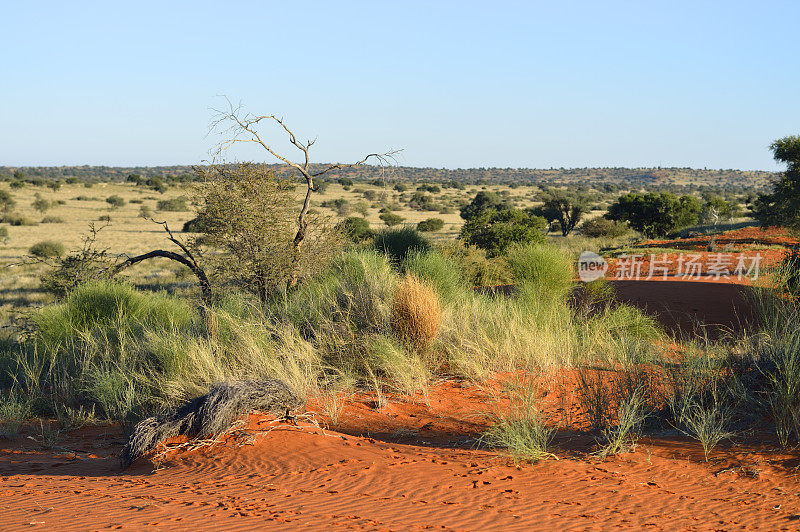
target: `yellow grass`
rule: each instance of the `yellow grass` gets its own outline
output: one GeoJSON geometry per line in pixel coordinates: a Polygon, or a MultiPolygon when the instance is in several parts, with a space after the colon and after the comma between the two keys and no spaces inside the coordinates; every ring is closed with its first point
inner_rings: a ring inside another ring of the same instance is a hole
{"type": "Polygon", "coordinates": [[[399,285],[392,302],[392,327],[397,335],[409,343],[421,349],[427,348],[435,339],[438,335],[441,323],[441,306],[438,295],[433,288],[423,283],[412,275],[407,275],[399,285]]]}
{"type": "MultiPolygon", "coordinates": [[[[184,222],[194,217],[194,212],[158,212],[157,201],[189,194],[184,186],[172,187],[164,194],[130,183],[97,183],[89,189],[82,184],[64,185],[56,193],[46,187],[27,184],[22,189],[10,189],[8,183],[0,183],[0,189],[8,190],[16,202],[15,212],[38,223],[46,216],[62,218],[65,223],[41,223],[31,226],[8,226],[9,238],[5,245],[0,241],[0,327],[6,322],[13,311],[49,301],[51,297],[38,291],[39,277],[42,267],[38,265],[21,265],[26,259],[30,247],[41,240],[60,241],[69,251],[79,247],[92,221],[99,227],[106,224],[98,219],[105,214],[111,217],[111,223],[98,234],[98,246],[116,254],[136,254],[155,249],[174,249],[173,245],[166,240],[161,227],[139,216],[141,206],[149,208],[157,221],[167,221],[171,229],[178,235],[184,222]],[[36,193],[55,204],[45,214],[36,211],[32,206],[36,193]],[[104,200],[113,194],[125,199],[125,206],[114,209],[104,200]],[[78,200],[81,195],[89,200],[78,200]],[[131,203],[132,199],[142,203],[131,203]]],[[[323,201],[343,198],[353,205],[364,202],[367,206],[366,218],[374,230],[386,227],[379,217],[380,203],[365,199],[364,192],[370,191],[385,195],[387,201],[396,207],[393,212],[403,217],[405,224],[414,224],[431,217],[442,218],[445,223],[443,230],[426,234],[432,240],[451,240],[459,234],[463,221],[458,214],[459,208],[482,189],[506,194],[518,207],[525,208],[536,205],[534,198],[539,189],[535,186],[521,186],[513,189],[505,185],[469,186],[465,189],[443,188],[440,193],[428,193],[438,205],[449,207],[453,213],[445,214],[434,211],[412,210],[401,198],[411,198],[418,184],[407,182],[408,190],[403,193],[393,190],[393,183],[380,186],[358,183],[347,190],[333,182],[325,192],[314,196],[312,207],[336,220],[341,218],[334,210],[319,206],[323,201]]],[[[138,284],[161,285],[179,280],[185,274],[180,267],[167,260],[158,259],[128,270],[125,275],[138,284]]],[[[299,202],[304,189],[299,185],[296,194],[299,202]]],[[[353,209],[349,215],[362,215],[353,209]]]]}

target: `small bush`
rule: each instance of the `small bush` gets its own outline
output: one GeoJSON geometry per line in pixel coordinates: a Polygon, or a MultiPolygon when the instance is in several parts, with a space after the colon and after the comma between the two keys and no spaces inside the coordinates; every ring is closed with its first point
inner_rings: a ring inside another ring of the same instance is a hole
{"type": "Polygon", "coordinates": [[[118,195],[113,195],[104,200],[113,208],[117,208],[121,207],[125,205],[125,199],[118,195]]]}
{"type": "Polygon", "coordinates": [[[349,202],[345,199],[341,198],[336,198],[338,199],[324,201],[320,204],[322,207],[329,208],[335,211],[338,215],[343,217],[348,216],[352,208],[349,202]]]}
{"type": "Polygon", "coordinates": [[[0,397],[0,437],[12,437],[17,435],[22,424],[29,415],[31,408],[30,401],[23,399],[13,392],[9,392],[7,395],[0,397]]]}
{"type": "Polygon", "coordinates": [[[98,218],[99,221],[111,222],[112,220],[111,216],[107,214],[103,215],[100,215],[98,218]]]}
{"type": "Polygon", "coordinates": [[[29,218],[25,216],[17,214],[11,213],[0,218],[0,222],[7,223],[13,226],[32,226],[36,225],[36,222],[29,218]]]}
{"type": "Polygon", "coordinates": [[[525,211],[509,208],[500,210],[489,209],[477,215],[467,219],[461,230],[461,238],[466,244],[473,245],[486,250],[489,257],[500,255],[509,247],[514,244],[533,242],[544,242],[547,224],[544,218],[530,214],[525,211]]]}
{"type": "Polygon", "coordinates": [[[392,311],[391,326],[396,335],[409,344],[419,349],[425,349],[430,346],[438,334],[441,322],[441,307],[438,294],[430,287],[412,275],[407,275],[399,285],[392,301],[392,311]]]}
{"type": "Polygon", "coordinates": [[[41,223],[63,223],[65,222],[63,218],[57,216],[49,215],[51,216],[46,216],[42,219],[41,223]]]}
{"type": "Polygon", "coordinates": [[[387,212],[386,213],[382,213],[379,217],[386,225],[390,227],[398,225],[404,221],[404,217],[391,212],[387,212]]]}
{"type": "Polygon", "coordinates": [[[181,212],[190,210],[187,204],[187,198],[183,197],[176,197],[178,198],[173,198],[161,200],[157,201],[157,211],[174,212],[181,212]]]}
{"type": "Polygon", "coordinates": [[[11,193],[5,190],[0,190],[0,210],[5,213],[8,213],[14,209],[16,202],[13,197],[11,193]]]}
{"type": "Polygon", "coordinates": [[[544,424],[536,404],[537,390],[534,382],[527,377],[518,382],[511,382],[504,393],[508,396],[509,404],[508,408],[492,414],[493,422],[491,428],[481,437],[480,442],[493,447],[501,447],[507,449],[515,459],[520,459],[534,463],[554,456],[549,450],[555,431],[544,424]]]}
{"type": "Polygon", "coordinates": [[[535,288],[537,293],[546,292],[557,294],[564,294],[573,284],[573,263],[569,256],[553,245],[529,243],[513,246],[508,252],[506,258],[517,282],[524,287],[535,288]]]}
{"type": "Polygon", "coordinates": [[[336,228],[347,236],[351,240],[355,242],[362,242],[368,240],[373,237],[373,231],[371,230],[369,222],[365,218],[354,216],[356,217],[349,217],[337,224],[336,228]]]}
{"type": "Polygon", "coordinates": [[[617,221],[613,221],[603,217],[598,217],[593,219],[585,221],[580,227],[581,234],[593,238],[602,238],[600,237],[615,238],[620,237],[630,232],[630,230],[626,223],[617,221]]]}
{"type": "Polygon", "coordinates": [[[484,287],[510,284],[515,281],[505,256],[487,257],[486,251],[474,246],[466,246],[455,243],[442,245],[438,248],[444,255],[458,264],[458,268],[469,284],[474,287],[484,287]]]}
{"type": "Polygon", "coordinates": [[[426,232],[430,232],[437,231],[441,230],[444,226],[444,220],[437,218],[429,218],[418,223],[417,227],[419,231],[426,232]]]}
{"type": "Polygon", "coordinates": [[[58,258],[64,254],[65,248],[63,244],[59,242],[49,241],[43,241],[35,244],[29,248],[29,253],[34,256],[45,259],[58,258]]]}
{"type": "Polygon", "coordinates": [[[650,408],[646,401],[646,391],[640,387],[632,391],[627,397],[621,398],[616,424],[601,431],[602,441],[602,446],[596,454],[602,459],[609,456],[634,449],[641,432],[642,427],[650,412],[650,408]]]}
{"type": "Polygon", "coordinates": [[[403,271],[413,275],[436,288],[441,298],[446,301],[454,301],[468,292],[471,288],[458,263],[436,251],[431,250],[427,252],[420,252],[414,251],[410,252],[403,263],[403,271]]]}
{"type": "Polygon", "coordinates": [[[9,233],[7,227],[1,226],[0,227],[0,242],[4,243],[8,241],[9,237],[9,233]]]}
{"type": "MultiPolygon", "coordinates": [[[[139,216],[143,218],[152,218],[153,214],[154,214],[151,208],[145,205],[141,205],[139,211],[139,216]]],[[[190,221],[185,222],[184,227],[188,224],[195,220],[190,220],[190,221]]],[[[185,230],[184,228],[184,232],[188,232],[185,230]]]]}
{"type": "Polygon", "coordinates": [[[388,255],[395,264],[400,264],[412,250],[421,251],[426,251],[430,249],[430,244],[415,228],[408,227],[397,229],[387,229],[375,235],[373,242],[374,248],[388,255]]]}

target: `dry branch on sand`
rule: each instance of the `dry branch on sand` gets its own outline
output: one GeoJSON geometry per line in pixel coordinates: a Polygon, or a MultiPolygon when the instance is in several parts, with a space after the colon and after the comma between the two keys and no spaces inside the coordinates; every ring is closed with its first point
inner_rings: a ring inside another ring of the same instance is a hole
{"type": "Polygon", "coordinates": [[[207,437],[221,433],[230,428],[241,415],[253,411],[259,411],[285,417],[303,405],[302,401],[295,396],[284,383],[276,380],[248,381],[232,383],[222,383],[211,387],[207,394],[193,399],[174,411],[164,416],[147,418],[138,423],[121,453],[120,459],[123,468],[130,466],[137,458],[154,449],[159,442],[169,438],[181,435],[192,437],[207,437]]]}

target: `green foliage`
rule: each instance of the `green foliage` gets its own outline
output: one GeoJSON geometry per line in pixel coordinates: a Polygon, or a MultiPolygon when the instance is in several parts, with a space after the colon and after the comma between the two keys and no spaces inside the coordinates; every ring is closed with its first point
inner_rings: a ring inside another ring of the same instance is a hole
{"type": "Polygon", "coordinates": [[[441,208],[439,204],[436,203],[433,197],[417,189],[409,201],[409,207],[422,211],[437,211],[441,208]]]}
{"type": "Polygon", "coordinates": [[[550,223],[558,222],[558,228],[565,237],[572,232],[585,214],[589,211],[589,203],[591,198],[586,194],[579,192],[566,191],[559,189],[550,189],[544,195],[544,205],[533,209],[531,213],[542,217],[550,223]]]}
{"type": "Polygon", "coordinates": [[[433,184],[422,184],[417,187],[417,191],[424,192],[428,192],[436,194],[441,192],[441,188],[437,185],[433,184]]]}
{"type": "Polygon", "coordinates": [[[342,198],[336,198],[338,199],[324,201],[320,204],[323,207],[329,208],[337,212],[336,213],[340,216],[347,216],[350,212],[352,208],[350,204],[346,199],[342,198]]]}
{"type": "Polygon", "coordinates": [[[156,207],[158,211],[173,212],[181,212],[189,210],[187,203],[187,198],[183,196],[179,197],[162,200],[159,200],[156,207]]]}
{"type": "Polygon", "coordinates": [[[63,223],[66,221],[62,218],[57,216],[50,215],[43,217],[41,223],[45,224],[48,223],[63,223]]]}
{"type": "Polygon", "coordinates": [[[105,250],[97,249],[95,245],[98,230],[90,224],[91,231],[89,235],[85,237],[81,248],[71,252],[65,257],[57,261],[53,268],[43,273],[41,277],[41,289],[59,298],[63,298],[78,287],[91,281],[106,280],[110,278],[114,261],[105,250]]]}
{"type": "Polygon", "coordinates": [[[601,430],[602,446],[596,453],[602,460],[606,457],[633,449],[642,431],[642,427],[651,411],[651,407],[647,402],[646,396],[647,392],[643,385],[630,391],[628,396],[621,398],[616,418],[616,423],[601,430]]]}
{"type": "MultiPolygon", "coordinates": [[[[141,205],[139,209],[139,216],[146,219],[151,219],[154,213],[151,208],[145,205],[141,205]]],[[[191,228],[193,223],[197,219],[192,219],[184,223],[183,228],[183,232],[199,232],[197,231],[187,231],[187,226],[191,228]]]]}
{"type": "Polygon", "coordinates": [[[146,179],[145,185],[153,190],[163,194],[165,192],[168,190],[168,186],[163,182],[161,178],[153,176],[146,179]]]}
{"type": "Polygon", "coordinates": [[[593,238],[618,238],[630,232],[630,229],[625,222],[614,221],[604,217],[598,217],[585,221],[580,227],[580,232],[585,236],[593,238]]]}
{"type": "Polygon", "coordinates": [[[678,197],[671,193],[665,192],[644,194],[633,192],[619,197],[610,207],[606,215],[609,219],[628,222],[630,226],[648,237],[656,237],[663,236],[672,231],[695,224],[702,209],[702,205],[697,198],[687,195],[678,197]]]}
{"type": "Polygon", "coordinates": [[[26,400],[13,390],[7,392],[0,395],[0,438],[5,437],[13,437],[17,435],[22,424],[31,413],[31,404],[30,400],[26,400]]]}
{"type": "MultiPolygon", "coordinates": [[[[61,362],[68,367],[78,361],[72,360],[68,351],[83,344],[95,335],[100,335],[112,342],[123,340],[122,333],[143,334],[145,330],[158,331],[182,330],[187,332],[195,325],[196,313],[188,304],[164,295],[139,292],[127,284],[105,281],[95,281],[79,286],[69,293],[63,302],[45,307],[31,318],[37,341],[48,350],[55,350],[56,356],[64,356],[61,362]]],[[[124,347],[120,344],[111,347],[124,347]]]]}
{"type": "Polygon", "coordinates": [[[479,191],[470,203],[461,208],[460,215],[463,219],[468,221],[478,217],[489,211],[509,208],[511,206],[507,201],[500,199],[496,193],[489,191],[479,191]]]}
{"type": "Polygon", "coordinates": [[[355,242],[363,242],[373,238],[373,231],[371,230],[369,222],[364,217],[349,217],[337,224],[336,229],[345,234],[347,238],[355,242]]]}
{"type": "Polygon", "coordinates": [[[12,194],[8,191],[4,190],[0,190],[0,210],[4,213],[8,213],[12,211],[16,205],[16,201],[14,199],[12,194]]]}
{"type": "Polygon", "coordinates": [[[428,218],[428,219],[421,221],[417,224],[417,229],[422,232],[432,232],[441,230],[444,226],[444,221],[440,218],[428,218]]]}
{"type": "Polygon", "coordinates": [[[24,187],[24,182],[20,180],[14,180],[9,183],[10,188],[15,189],[20,189],[24,187]]]}
{"type": "Polygon", "coordinates": [[[478,215],[468,218],[461,230],[461,239],[468,245],[474,245],[486,251],[489,257],[500,255],[510,246],[517,243],[541,242],[545,240],[544,231],[547,225],[544,219],[521,210],[508,208],[500,210],[489,209],[478,215]]]}
{"type": "Polygon", "coordinates": [[[202,231],[202,237],[194,239],[192,245],[203,253],[206,272],[216,285],[234,285],[257,297],[263,302],[299,280],[325,268],[329,261],[339,249],[341,242],[339,235],[329,227],[324,218],[311,215],[307,219],[302,246],[295,248],[294,241],[297,231],[297,210],[292,191],[293,185],[290,179],[279,179],[267,165],[246,163],[244,164],[214,165],[198,169],[200,182],[195,189],[195,201],[200,207],[195,228],[202,231]]]}
{"type": "Polygon", "coordinates": [[[508,450],[515,459],[534,462],[554,456],[549,450],[555,431],[544,423],[537,407],[535,398],[538,390],[531,382],[513,383],[505,390],[509,400],[509,408],[492,414],[492,424],[490,428],[481,438],[481,442],[490,446],[504,448],[508,450]]]}
{"type": "Polygon", "coordinates": [[[514,282],[513,275],[504,256],[488,257],[485,250],[472,246],[466,246],[454,241],[454,243],[441,245],[439,249],[441,253],[452,261],[458,266],[457,270],[467,281],[472,287],[485,287],[510,284],[514,282]]]}
{"type": "Polygon", "coordinates": [[[570,257],[557,247],[541,243],[521,243],[510,247],[505,256],[516,281],[523,290],[532,290],[536,298],[544,294],[554,294],[561,298],[574,284],[574,264],[570,257]]]}
{"type": "Polygon", "coordinates": [[[63,244],[59,242],[49,241],[42,241],[32,245],[29,249],[29,253],[34,256],[44,259],[60,258],[65,252],[65,248],[63,244]]]}
{"type": "Polygon", "coordinates": [[[33,208],[41,213],[45,213],[52,205],[50,201],[44,198],[38,193],[35,194],[35,199],[32,203],[33,208]]]}
{"type": "Polygon", "coordinates": [[[125,205],[125,199],[118,195],[113,195],[108,197],[105,201],[113,208],[117,208],[121,207],[125,205]]]}
{"type": "Polygon", "coordinates": [[[752,207],[753,215],[764,226],[784,226],[796,231],[800,231],[800,136],[789,136],[774,141],[770,148],[776,161],[787,164],[787,168],[777,181],[773,182],[771,193],[759,195],[752,207]]]}
{"type": "Polygon", "coordinates": [[[721,221],[728,221],[742,214],[742,210],[738,202],[734,201],[729,202],[720,196],[715,194],[708,194],[703,196],[705,201],[699,218],[702,223],[711,223],[715,226],[721,221]]]}
{"type": "Polygon", "coordinates": [[[427,239],[423,236],[415,229],[411,227],[405,227],[398,229],[387,229],[375,234],[373,241],[373,248],[388,255],[395,264],[401,264],[408,254],[413,251],[422,252],[429,250],[431,246],[427,239]]]}
{"type": "Polygon", "coordinates": [[[412,274],[435,288],[443,301],[454,301],[463,296],[472,287],[464,276],[458,263],[435,250],[421,251],[411,251],[406,257],[402,265],[402,271],[412,274]]]}
{"type": "Polygon", "coordinates": [[[391,212],[386,212],[379,215],[379,217],[386,225],[390,227],[398,225],[404,221],[404,217],[391,212]]]}
{"type": "Polygon", "coordinates": [[[203,217],[196,217],[185,222],[182,227],[182,232],[193,233],[205,233],[209,232],[212,228],[208,223],[203,217]]]}
{"type": "Polygon", "coordinates": [[[7,243],[9,239],[9,235],[8,228],[3,226],[0,226],[0,242],[5,243],[7,243]]]}

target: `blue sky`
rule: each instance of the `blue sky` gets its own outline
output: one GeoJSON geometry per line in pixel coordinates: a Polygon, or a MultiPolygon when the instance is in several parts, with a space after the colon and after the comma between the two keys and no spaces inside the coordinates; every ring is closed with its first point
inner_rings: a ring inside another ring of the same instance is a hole
{"type": "MultiPolygon", "coordinates": [[[[776,170],[767,146],[775,138],[800,133],[799,4],[791,2],[323,2],[163,2],[2,2],[3,27],[0,33],[0,165],[106,164],[111,165],[193,164],[205,159],[218,138],[207,133],[213,107],[225,103],[217,95],[224,94],[253,112],[280,114],[302,137],[319,138],[312,154],[316,161],[349,161],[367,152],[401,148],[400,165],[450,167],[684,166],[776,170]]],[[[284,135],[267,128],[265,136],[290,155],[284,135]]],[[[230,155],[239,159],[268,159],[258,151],[242,149],[230,155]]]]}

